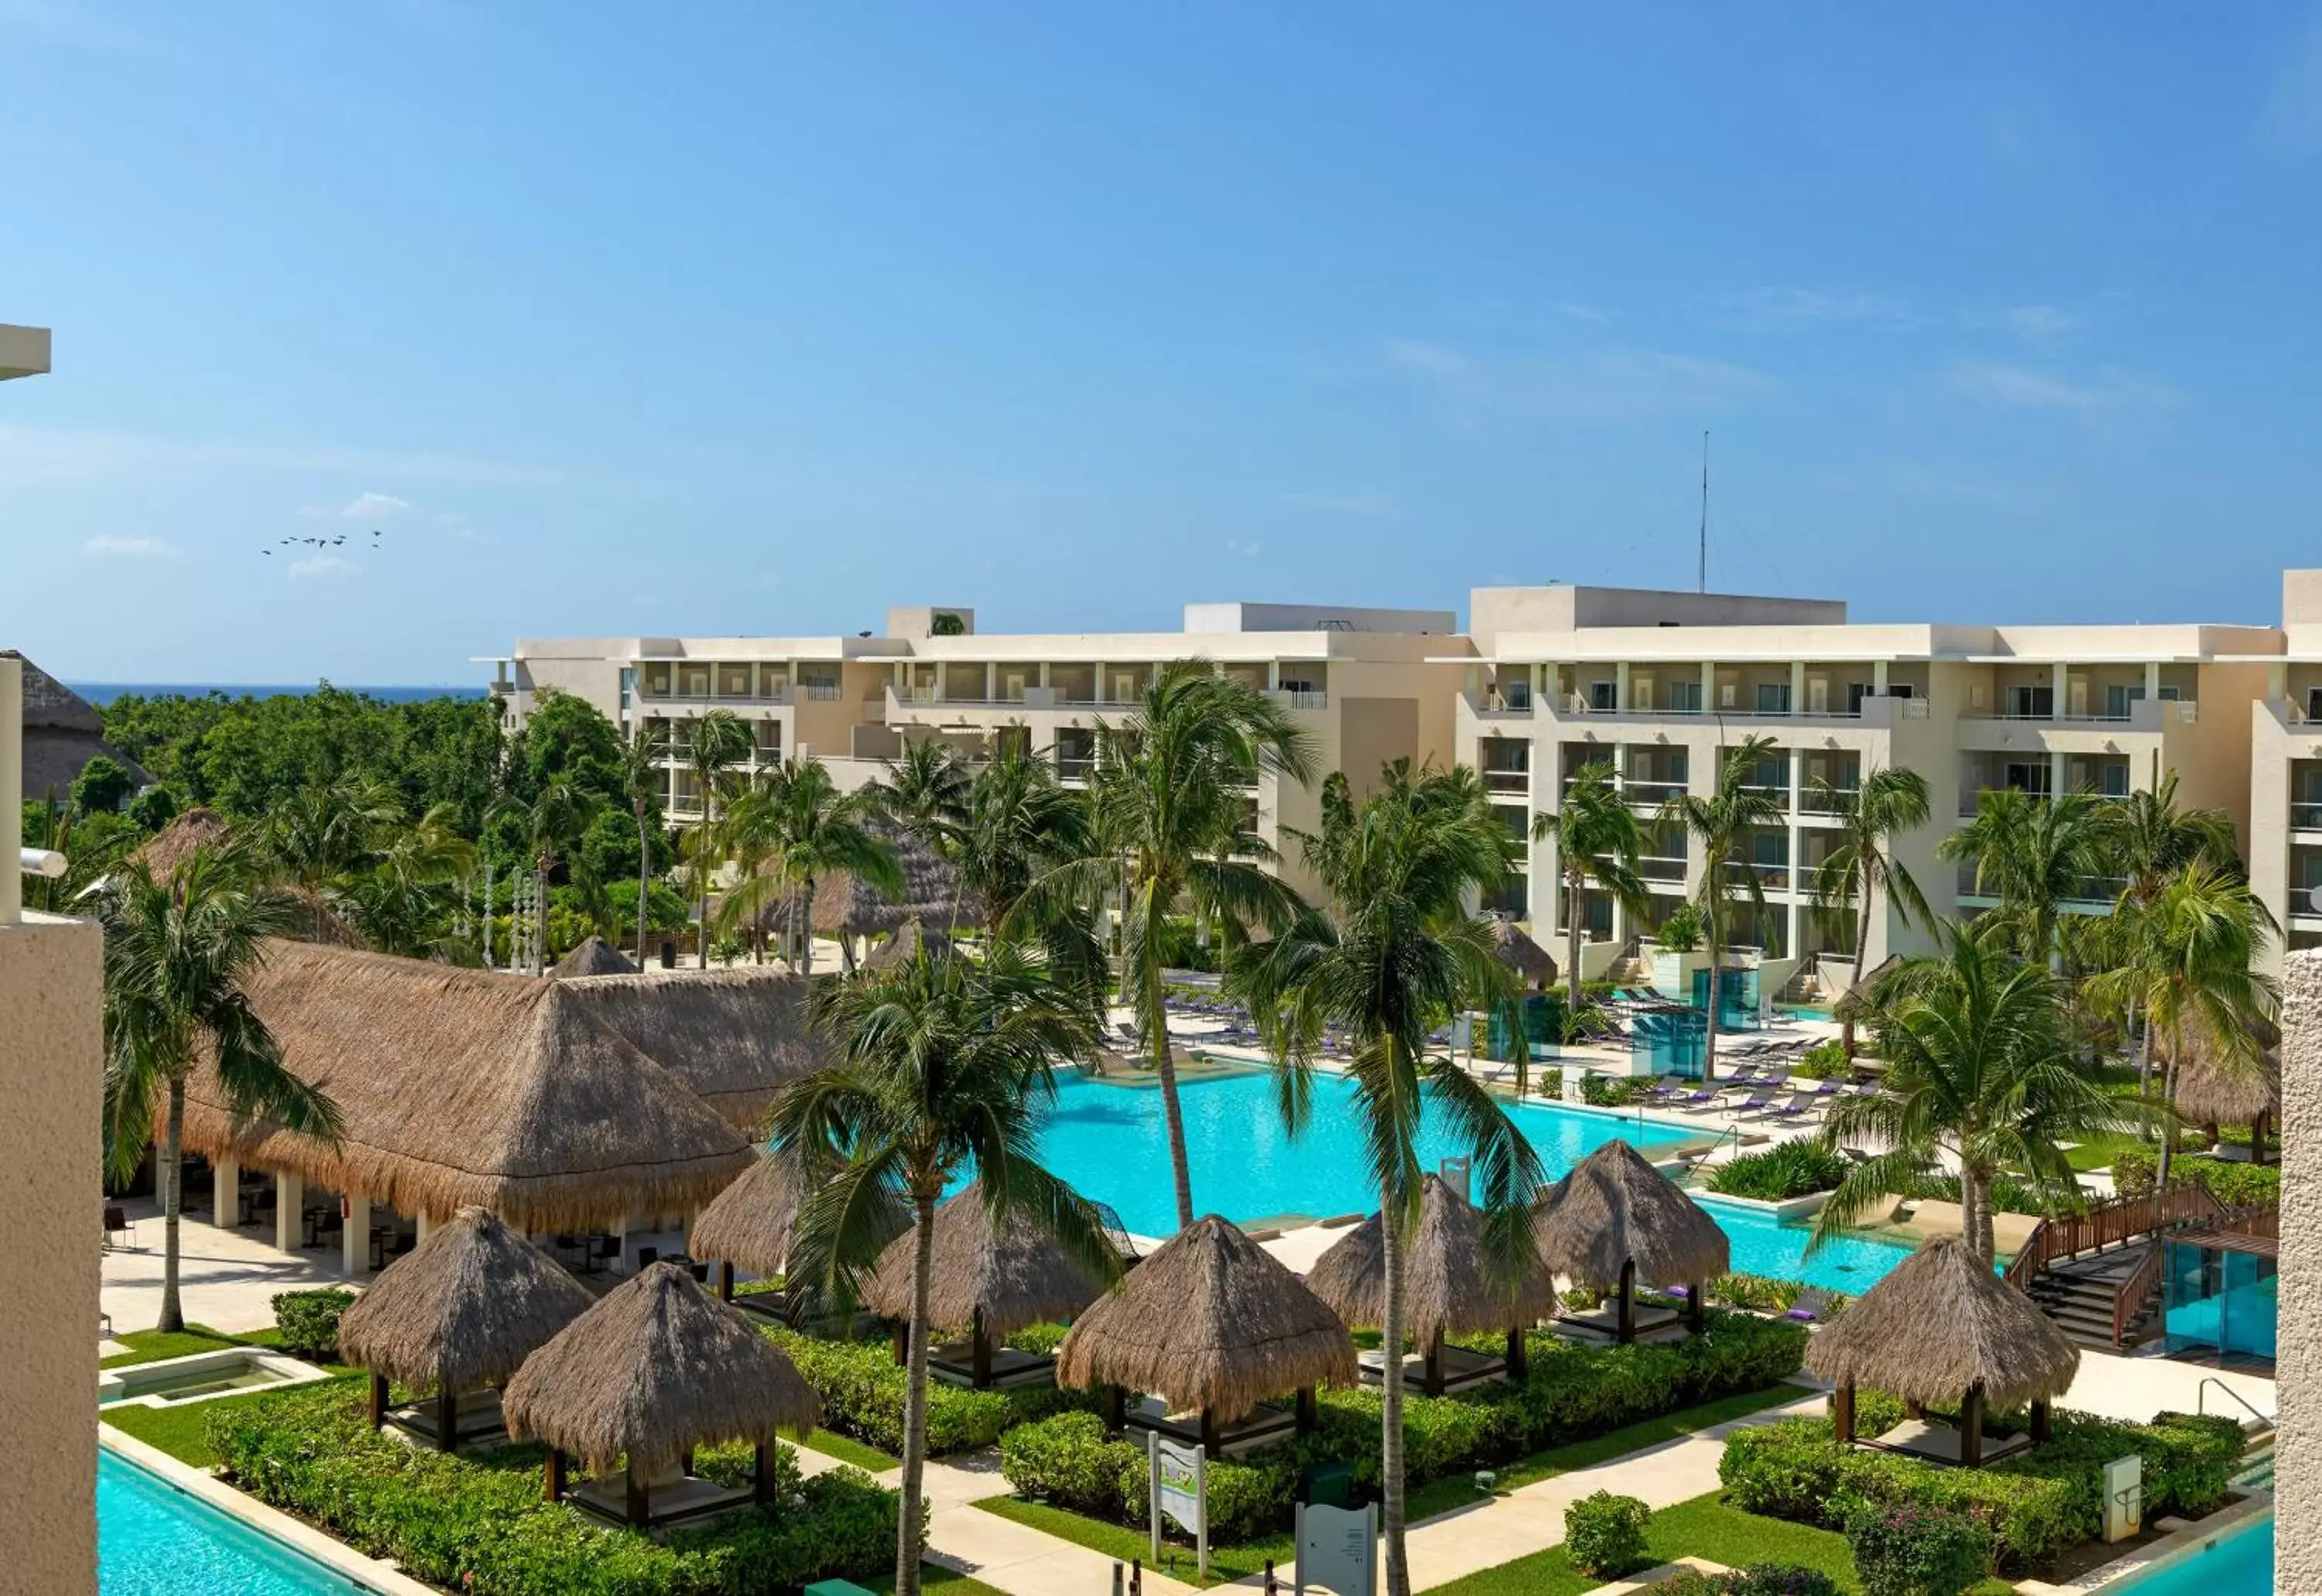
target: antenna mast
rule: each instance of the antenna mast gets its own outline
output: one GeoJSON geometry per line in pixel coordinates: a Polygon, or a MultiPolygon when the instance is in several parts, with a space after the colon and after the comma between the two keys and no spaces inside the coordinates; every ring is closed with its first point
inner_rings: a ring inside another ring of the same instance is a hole
{"type": "Polygon", "coordinates": [[[1703,433],[1701,490],[1701,509],[1698,539],[1697,591],[1706,593],[1706,528],[1709,496],[1708,449],[1709,434],[1705,429],[1703,433]]]}

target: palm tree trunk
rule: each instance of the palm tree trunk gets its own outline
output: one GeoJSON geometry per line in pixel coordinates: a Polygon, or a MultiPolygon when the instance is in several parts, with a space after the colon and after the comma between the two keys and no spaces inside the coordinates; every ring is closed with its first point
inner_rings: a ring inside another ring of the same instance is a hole
{"type": "Polygon", "coordinates": [[[816,893],[815,878],[809,873],[803,881],[804,922],[800,928],[801,956],[799,967],[801,975],[810,976],[812,972],[812,944],[814,930],[811,921],[816,893]]]}
{"type": "Polygon", "coordinates": [[[1387,1596],[1411,1596],[1405,1538],[1404,1440],[1403,1427],[1405,1302],[1403,1218],[1393,1193],[1382,1190],[1382,1249],[1385,1307],[1382,1343],[1385,1359],[1382,1411],[1382,1524],[1385,1541],[1387,1596]]]}
{"type": "MultiPolygon", "coordinates": [[[[2165,1190],[2171,1179],[2175,1134],[2175,1126],[2164,1120],[2160,1128],[2161,1136],[2157,1174],[2157,1188],[2165,1190]]],[[[2172,1058],[2164,1064],[2162,1074],[2162,1107],[2173,1112],[2174,1093],[2178,1071],[2173,1055],[2181,1049],[2172,1044],[2172,1058]]]]}
{"type": "Polygon", "coordinates": [[[182,1125],[185,1105],[185,1084],[182,1076],[173,1074],[169,1082],[169,1119],[161,1150],[160,1172],[164,1214],[164,1276],[162,1298],[156,1329],[165,1332],[182,1332],[184,1325],[179,1290],[182,1141],[182,1125]]]}
{"type": "Polygon", "coordinates": [[[645,806],[640,802],[635,808],[640,836],[640,867],[637,900],[637,962],[640,970],[647,967],[648,911],[651,866],[651,848],[646,830],[647,812],[645,806]]]}
{"type": "Polygon", "coordinates": [[[1585,892],[1585,878],[1568,870],[1566,873],[1568,905],[1568,1020],[1580,1012],[1582,998],[1581,917],[1585,892]]]}
{"type": "MultiPolygon", "coordinates": [[[[2149,1099],[2151,1094],[2153,1057],[2150,1016],[2138,1039],[2139,1086],[2139,1099],[2149,1099]]],[[[2137,1001],[2132,998],[2127,1022],[2133,1030],[2136,1027],[2139,1008],[2137,1001]]]]}
{"type": "MultiPolygon", "coordinates": [[[[1181,1106],[1161,990],[1161,968],[1157,961],[1148,960],[1143,1015],[1155,1072],[1159,1080],[1171,1159],[1179,1229],[1191,1227],[1194,1216],[1181,1106]]],[[[1147,936],[1154,933],[1148,921],[1147,936]]]]}
{"type": "MultiPolygon", "coordinates": [[[[1867,954],[1871,884],[1869,868],[1866,864],[1857,896],[1857,924],[1850,992],[1859,990],[1864,975],[1867,954]]],[[[1856,1055],[1856,1026],[1852,1017],[1853,1008],[1850,1006],[1848,1017],[1842,1019],[1842,1043],[1844,1060],[1851,1066],[1856,1055]]]]}
{"type": "Polygon", "coordinates": [[[709,795],[709,780],[705,777],[701,782],[703,814],[700,835],[697,838],[698,858],[698,885],[699,917],[698,938],[699,968],[708,969],[710,938],[708,914],[712,867],[709,839],[713,817],[713,804],[709,795]]]}
{"type": "Polygon", "coordinates": [[[922,1194],[915,1199],[916,1218],[912,1314],[909,1330],[908,1371],[894,1596],[919,1596],[921,1588],[919,1552],[922,1528],[928,1345],[928,1320],[932,1264],[932,1226],[936,1203],[933,1197],[922,1194]]]}
{"type": "Polygon", "coordinates": [[[1707,987],[1706,1022],[1702,1081],[1706,1083],[1714,1081],[1718,1032],[1718,1016],[1722,971],[1722,926],[1713,901],[1712,911],[1705,917],[1709,980],[1707,987]]]}

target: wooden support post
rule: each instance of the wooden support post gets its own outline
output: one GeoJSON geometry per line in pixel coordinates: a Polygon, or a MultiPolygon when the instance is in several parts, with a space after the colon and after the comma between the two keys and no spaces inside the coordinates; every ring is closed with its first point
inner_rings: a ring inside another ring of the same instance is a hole
{"type": "Polygon", "coordinates": [[[1205,1406],[1201,1410],[1199,1421],[1199,1442],[1209,1455],[1215,1455],[1219,1448],[1217,1426],[1214,1409],[1205,1406]]]}
{"type": "Polygon", "coordinates": [[[627,1520],[633,1527],[644,1528],[650,1520],[649,1493],[639,1477],[633,1461],[625,1465],[625,1513],[627,1520]]]}
{"type": "Polygon", "coordinates": [[[1837,1439],[1842,1446],[1851,1446],[1855,1440],[1856,1414],[1855,1409],[1855,1387],[1851,1381],[1836,1386],[1833,1394],[1833,1424],[1837,1439]]]}
{"type": "Polygon", "coordinates": [[[892,1339],[893,1362],[897,1367],[908,1366],[910,1327],[909,1321],[897,1321],[893,1329],[892,1339]]]}
{"type": "Polygon", "coordinates": [[[1102,1420],[1109,1431],[1118,1433],[1125,1428],[1126,1390],[1122,1385],[1111,1384],[1104,1388],[1102,1398],[1102,1420]]]}
{"type": "Polygon", "coordinates": [[[1706,1333],[1706,1304],[1708,1290],[1706,1281],[1695,1281],[1689,1287],[1687,1298],[1687,1321],[1695,1334],[1706,1333]]]}
{"type": "Polygon", "coordinates": [[[375,1429],[384,1423],[389,1398],[389,1382],[383,1374],[373,1371],[370,1379],[369,1415],[371,1427],[375,1429]]]}
{"type": "Polygon", "coordinates": [[[1633,1260],[1624,1260],[1620,1275],[1618,1292],[1618,1341],[1623,1344],[1633,1343],[1636,1335],[1635,1269],[1633,1260]]]}
{"type": "Polygon", "coordinates": [[[992,1347],[984,1327],[984,1318],[980,1307],[974,1311],[971,1330],[971,1382],[978,1390],[988,1389],[992,1383],[992,1347]]]}
{"type": "Polygon", "coordinates": [[[1435,1397],[1442,1396],[1445,1388],[1444,1338],[1442,1328],[1439,1326],[1431,1338],[1426,1354],[1423,1382],[1426,1394],[1435,1397]]]}
{"type": "Polygon", "coordinates": [[[754,1502],[761,1507],[772,1507],[776,1500],[776,1448],[761,1442],[754,1450],[753,1495],[754,1502]]]}
{"type": "Polygon", "coordinates": [[[2043,1400],[2033,1403],[2030,1409],[2031,1436],[2035,1445],[2045,1444],[2052,1438],[2052,1409],[2050,1401],[2043,1400]]]}
{"type": "Polygon", "coordinates": [[[562,1501],[566,1487],[566,1458],[561,1448],[551,1447],[544,1466],[544,1496],[549,1502],[562,1501]]]}
{"type": "Polygon", "coordinates": [[[1528,1339],[1524,1327],[1519,1325],[1509,1327],[1506,1344],[1506,1375],[1511,1381],[1521,1382],[1528,1377],[1528,1339]]]}
{"type": "Polygon", "coordinates": [[[1294,1425],[1297,1434],[1312,1433],[1318,1422],[1318,1409],[1314,1386],[1305,1386],[1297,1390],[1294,1406],[1294,1425]]]}
{"type": "Polygon", "coordinates": [[[438,1387],[437,1408],[438,1448],[448,1454],[455,1450],[457,1439],[458,1399],[456,1390],[448,1382],[438,1387]]]}
{"type": "Polygon", "coordinates": [[[721,1262],[718,1265],[718,1294],[722,1301],[732,1302],[735,1298],[735,1267],[730,1262],[721,1262]]]}
{"type": "Polygon", "coordinates": [[[1961,1410],[1959,1444],[1961,1463],[1963,1467],[1977,1468],[1981,1467],[1984,1411],[1984,1391],[1979,1383],[1969,1389],[1961,1410]]]}

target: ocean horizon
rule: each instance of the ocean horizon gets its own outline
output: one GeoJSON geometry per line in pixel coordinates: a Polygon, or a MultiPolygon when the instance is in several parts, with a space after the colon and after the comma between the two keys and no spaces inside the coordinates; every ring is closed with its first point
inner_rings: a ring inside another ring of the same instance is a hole
{"type": "MultiPolygon", "coordinates": [[[[215,693],[231,698],[312,695],[325,684],[151,683],[98,682],[67,680],[65,685],[92,704],[102,707],[124,695],[149,698],[174,696],[198,698],[215,693]]],[[[475,685],[370,685],[327,683],[341,689],[387,702],[407,703],[442,697],[480,700],[489,689],[475,685]]]]}

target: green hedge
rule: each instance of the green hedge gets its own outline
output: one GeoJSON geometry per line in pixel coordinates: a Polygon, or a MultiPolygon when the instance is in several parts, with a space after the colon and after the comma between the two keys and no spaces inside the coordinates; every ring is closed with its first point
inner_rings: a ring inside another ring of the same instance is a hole
{"type": "Polygon", "coordinates": [[[1845,1157],[1805,1141],[1793,1140],[1762,1152],[1741,1155],[1707,1170],[1707,1189],[1715,1193],[1778,1202],[1836,1190],[1851,1168],[1845,1157]]]}
{"type": "MultiPolygon", "coordinates": [[[[1775,1385],[1798,1369],[1806,1338],[1800,1326],[1712,1309],[1706,1334],[1672,1345],[1585,1347],[1538,1332],[1530,1338],[1529,1376],[1522,1385],[1500,1382],[1437,1399],[1409,1392],[1404,1404],[1406,1481],[1412,1484],[1493,1466],[1705,1401],[1775,1385]]],[[[1216,1538],[1229,1542],[1286,1528],[1301,1471],[1317,1464],[1346,1464],[1358,1491],[1375,1494],[1379,1482],[1382,1393],[1373,1386],[1320,1392],[1317,1427],[1309,1435],[1210,1469],[1211,1509],[1216,1538]]],[[[1143,1446],[1109,1436],[1094,1413],[1072,1413],[1011,1428],[1000,1438],[1002,1471],[1014,1492],[1134,1527],[1147,1522],[1143,1446]]],[[[1498,1351],[1505,1338],[1482,1336],[1453,1339],[1481,1351],[1498,1351]]]]}
{"type": "MultiPolygon", "coordinates": [[[[907,1373],[893,1361],[891,1346],[884,1341],[823,1339],[776,1325],[763,1331],[779,1344],[823,1399],[823,1427],[896,1455],[902,1451],[907,1373]]],[[[1095,1408],[1094,1397],[1047,1385],[978,1391],[931,1381],[928,1389],[926,1444],[932,1456],[989,1446],[1013,1427],[1062,1411],[1095,1408]]]]}
{"type": "Polygon", "coordinates": [[[1619,1579],[1646,1564],[1646,1529],[1651,1509],[1640,1499],[1599,1490],[1568,1505],[1564,1515],[1567,1557],[1581,1573],[1604,1580],[1619,1579]]]}
{"type": "MultiPolygon", "coordinates": [[[[1828,1419],[1792,1419],[1730,1435],[1719,1470],[1730,1503],[1742,1509],[1838,1529],[1863,1506],[1904,1505],[1965,1513],[1991,1531],[2002,1569],[2027,1570],[2096,1537],[2102,1525],[2102,1464],[2134,1452],[2144,1459],[2145,1516],[2201,1517],[2220,1502],[2245,1445],[2241,1430],[2228,1419],[2164,1413],[2149,1425],[2131,1425],[2069,1411],[2056,1413],[2052,1442],[1978,1471],[1946,1468],[1894,1454],[1839,1447],[1828,1419]]],[[[1892,1399],[1867,1391],[1858,1396],[1858,1433],[1875,1433],[1902,1419],[1903,1407],[1892,1399]]],[[[1993,1416],[1995,1429],[2007,1424],[2007,1416],[1993,1416]]]]}
{"type": "MultiPolygon", "coordinates": [[[[472,1596],[774,1596],[822,1578],[874,1578],[894,1564],[897,1495],[846,1467],[801,1482],[788,1449],[779,1449],[779,1487],[786,1506],[771,1513],[745,1510],[699,1529],[672,1531],[664,1545],[632,1532],[598,1527],[576,1509],[542,1500],[540,1447],[514,1446],[480,1457],[451,1456],[381,1436],[368,1424],[367,1395],[359,1383],[344,1382],[214,1407],[206,1421],[206,1436],[228,1479],[260,1500],[314,1522],[367,1555],[395,1560],[412,1577],[472,1596]]],[[[704,1449],[696,1464],[704,1474],[738,1483],[747,1473],[746,1447],[704,1449]]]]}
{"type": "Polygon", "coordinates": [[[335,1359],[340,1316],[356,1300],[354,1292],[335,1287],[288,1291],[276,1294],[271,1300],[282,1348],[302,1357],[335,1359]]]}
{"type": "MultiPolygon", "coordinates": [[[[2279,1164],[2258,1165],[2180,1154],[2171,1160],[2172,1180],[2198,1180],[2221,1204],[2238,1207],[2281,1201],[2281,1172],[2279,1164]]],[[[2116,1154],[2112,1168],[2116,1188],[2124,1194],[2143,1194],[2153,1190],[2157,1178],[2157,1152],[2131,1148],[2116,1154]]]]}

